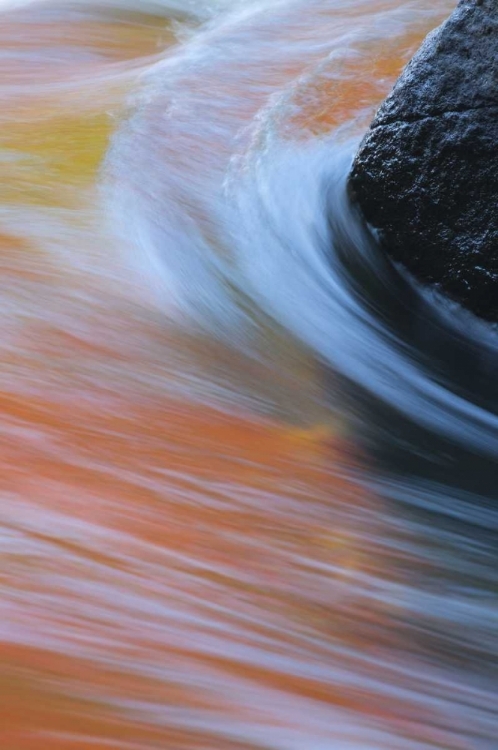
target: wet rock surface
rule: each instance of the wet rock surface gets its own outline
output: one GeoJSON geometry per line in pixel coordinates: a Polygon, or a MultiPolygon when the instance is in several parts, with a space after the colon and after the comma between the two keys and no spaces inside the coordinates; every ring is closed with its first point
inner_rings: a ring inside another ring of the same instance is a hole
{"type": "Polygon", "coordinates": [[[359,205],[366,220],[378,231],[379,239],[394,260],[399,261],[419,279],[431,283],[482,318],[498,322],[498,0],[462,0],[450,18],[428,37],[402,74],[391,94],[380,107],[355,159],[349,181],[350,195],[359,205]]]}

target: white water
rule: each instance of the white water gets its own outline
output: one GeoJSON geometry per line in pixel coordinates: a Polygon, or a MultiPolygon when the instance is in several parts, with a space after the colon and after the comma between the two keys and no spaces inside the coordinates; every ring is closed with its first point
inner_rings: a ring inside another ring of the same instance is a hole
{"type": "Polygon", "coordinates": [[[322,750],[493,749],[496,736],[496,461],[498,450],[495,331],[415,288],[383,258],[346,198],[345,182],[353,152],[376,107],[425,33],[449,13],[455,3],[381,0],[260,2],[59,4],[6,14],[5,78],[3,82],[5,194],[2,198],[3,322],[2,558],[6,572],[1,637],[6,715],[3,743],[9,750],[82,747],[322,750]]]}

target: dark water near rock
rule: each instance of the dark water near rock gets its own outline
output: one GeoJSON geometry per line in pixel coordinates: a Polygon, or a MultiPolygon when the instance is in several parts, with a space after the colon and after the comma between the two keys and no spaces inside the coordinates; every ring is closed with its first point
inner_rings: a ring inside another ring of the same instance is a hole
{"type": "Polygon", "coordinates": [[[345,198],[345,182],[353,153],[373,111],[425,34],[449,13],[454,3],[315,0],[197,2],[4,5],[2,18],[0,255],[1,263],[1,492],[0,745],[7,750],[58,748],[269,750],[492,749],[497,740],[497,493],[498,419],[496,331],[415,286],[385,261],[345,198]]]}

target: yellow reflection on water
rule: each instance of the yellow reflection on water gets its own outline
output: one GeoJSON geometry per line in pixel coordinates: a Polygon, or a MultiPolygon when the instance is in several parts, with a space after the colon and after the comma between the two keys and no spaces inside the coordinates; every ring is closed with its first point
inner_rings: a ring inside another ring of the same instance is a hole
{"type": "MultiPolygon", "coordinates": [[[[233,354],[173,337],[115,289],[89,288],[87,271],[64,266],[63,250],[88,218],[88,242],[105,255],[105,236],[91,229],[102,160],[139,74],[174,42],[173,26],[162,17],[122,11],[111,13],[31,7],[5,16],[0,30],[2,111],[0,121],[0,238],[1,290],[7,304],[1,324],[2,345],[0,488],[2,492],[1,530],[5,545],[0,555],[2,595],[5,607],[0,645],[0,744],[3,750],[142,748],[244,750],[257,746],[246,727],[259,726],[261,735],[278,727],[307,725],[292,707],[313,706],[313,711],[356,710],[366,719],[386,719],[408,734],[417,724],[404,698],[381,699],[365,687],[330,685],[319,670],[331,655],[346,669],[357,664],[353,648],[373,657],[386,646],[384,630],[390,614],[367,589],[352,584],[356,573],[378,571],[383,563],[372,555],[360,521],[375,503],[350,476],[362,458],[337,426],[315,414],[305,427],[258,417],[242,406],[233,413],[171,397],[161,385],[173,351],[209,370],[233,354]],[[233,734],[216,729],[221,717],[233,734]]],[[[320,134],[376,103],[423,32],[390,45],[381,56],[353,61],[342,83],[313,83],[291,127],[304,133],[320,134]]],[[[288,401],[304,398],[299,391],[317,387],[318,373],[308,354],[282,346],[280,358],[300,385],[278,382],[288,401]]],[[[267,87],[303,73],[304,59],[264,71],[267,87]]],[[[242,381],[272,379],[245,361],[231,365],[242,381]]],[[[423,740],[433,736],[428,716],[426,729],[417,729],[423,740]]],[[[265,103],[252,91],[251,113],[265,103]]]]}

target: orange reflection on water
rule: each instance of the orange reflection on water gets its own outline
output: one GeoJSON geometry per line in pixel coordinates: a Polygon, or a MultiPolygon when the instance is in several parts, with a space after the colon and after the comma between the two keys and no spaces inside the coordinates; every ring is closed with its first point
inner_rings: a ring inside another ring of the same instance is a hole
{"type": "MultiPolygon", "coordinates": [[[[286,745],[350,737],[340,720],[357,711],[352,723],[384,720],[403,733],[438,739],[429,714],[424,727],[407,697],[379,692],[367,681],[380,676],[376,657],[395,643],[392,609],[377,600],[373,578],[389,576],[373,539],[375,503],[355,477],[362,459],[337,423],[307,406],[308,391],[324,389],[319,366],[278,332],[266,333],[284,374],[277,377],[219,344],[193,341],[165,332],[166,323],[127,298],[117,279],[94,279],[91,250],[108,253],[104,236],[92,232],[100,165],[136,74],[176,39],[164,18],[128,12],[74,15],[33,8],[10,14],[0,31],[5,56],[1,74],[6,105],[0,128],[3,149],[2,214],[0,246],[1,290],[5,308],[1,324],[0,441],[2,615],[0,625],[0,745],[3,750],[130,748],[240,750],[286,745]],[[262,417],[241,404],[223,409],[194,398],[189,375],[231,368],[242,390],[255,385],[280,403],[281,418],[262,417]],[[175,398],[164,387],[174,355],[189,362],[175,398]],[[71,263],[80,230],[90,248],[80,267],[71,263]],[[297,427],[290,405],[303,401],[308,420],[297,427]],[[347,676],[361,672],[365,685],[347,676]]],[[[318,77],[310,86],[296,118],[288,122],[294,135],[323,132],[375,104],[417,40],[410,34],[376,58],[364,84],[368,55],[351,64],[348,75],[331,85],[318,77]]],[[[323,42],[310,57],[298,48],[303,26],[296,15],[290,28],[274,24],[265,42],[296,41],[294,57],[281,55],[272,67],[251,59],[258,86],[244,88],[243,67],[210,79],[214,109],[223,97],[235,103],[225,116],[236,132],[263,106],[270,91],[292,81],[323,54],[323,42]]],[[[175,168],[190,161],[198,171],[197,152],[215,160],[228,152],[228,139],[197,141],[197,150],[181,150],[182,140],[164,144],[175,168]]],[[[334,15],[320,13],[306,25],[310,39],[314,22],[334,15]]],[[[205,93],[207,84],[192,75],[192,85],[205,93]]]]}
{"type": "MultiPolygon", "coordinates": [[[[353,529],[329,527],[334,514],[326,505],[332,488],[338,502],[362,504],[361,495],[348,478],[333,473],[334,454],[343,451],[333,436],[286,428],[271,423],[162,400],[154,404],[124,403],[112,413],[95,405],[10,397],[0,400],[5,434],[2,447],[3,532],[11,538],[10,552],[3,560],[7,637],[1,653],[7,681],[3,746],[43,748],[49,733],[55,731],[54,742],[69,747],[85,746],[85,735],[107,748],[105,737],[153,743],[154,739],[197,747],[188,729],[155,728],[155,721],[128,721],[122,705],[131,700],[151,709],[162,706],[171,726],[176,724],[175,712],[199,712],[244,720],[240,694],[257,688],[294,693],[335,703],[352,702],[310,678],[302,679],[265,661],[274,652],[299,661],[299,651],[319,660],[321,647],[306,642],[313,633],[328,637],[343,629],[337,597],[362,559],[353,529]],[[331,594],[335,600],[334,616],[326,603],[331,594]],[[253,650],[254,659],[245,660],[244,651],[253,650]],[[26,704],[35,708],[26,715],[26,704]]],[[[198,746],[212,746],[205,736],[198,746]]]]}

